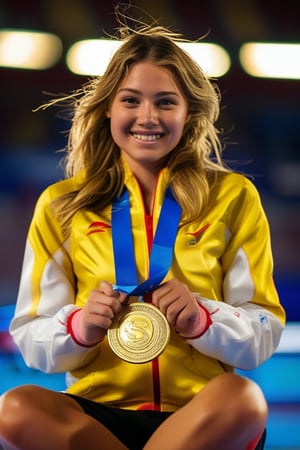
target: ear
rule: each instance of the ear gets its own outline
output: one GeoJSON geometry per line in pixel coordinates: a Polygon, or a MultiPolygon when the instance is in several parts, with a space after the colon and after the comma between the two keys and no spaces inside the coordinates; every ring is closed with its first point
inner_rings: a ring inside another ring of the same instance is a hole
{"type": "Polygon", "coordinates": [[[106,112],[106,116],[107,118],[111,118],[111,115],[110,110],[107,110],[106,112]]]}

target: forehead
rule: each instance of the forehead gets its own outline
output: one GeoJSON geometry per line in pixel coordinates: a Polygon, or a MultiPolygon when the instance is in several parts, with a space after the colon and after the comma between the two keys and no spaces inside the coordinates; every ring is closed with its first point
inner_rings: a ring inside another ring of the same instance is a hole
{"type": "Polygon", "coordinates": [[[168,68],[160,66],[147,61],[134,64],[129,70],[127,74],[121,82],[119,88],[124,89],[128,88],[146,91],[157,90],[157,89],[165,91],[175,92],[182,95],[182,91],[178,79],[168,68]]]}

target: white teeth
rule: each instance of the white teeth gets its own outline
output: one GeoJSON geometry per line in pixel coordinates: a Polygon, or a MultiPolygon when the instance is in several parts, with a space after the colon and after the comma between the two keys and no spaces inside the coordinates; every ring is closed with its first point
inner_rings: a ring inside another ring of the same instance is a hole
{"type": "Polygon", "coordinates": [[[134,138],[135,138],[142,141],[151,141],[158,140],[161,136],[160,134],[148,135],[142,135],[134,133],[133,134],[134,138]]]}

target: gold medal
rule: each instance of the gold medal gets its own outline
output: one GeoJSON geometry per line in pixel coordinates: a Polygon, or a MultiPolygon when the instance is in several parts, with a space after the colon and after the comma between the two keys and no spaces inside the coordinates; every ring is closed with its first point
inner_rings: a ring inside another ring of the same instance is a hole
{"type": "Polygon", "coordinates": [[[126,305],[122,311],[115,317],[111,326],[108,330],[107,336],[110,347],[117,356],[126,361],[132,363],[145,363],[151,361],[162,353],[169,342],[170,334],[170,328],[166,318],[159,310],[158,308],[151,304],[143,302],[137,302],[126,305]]]}

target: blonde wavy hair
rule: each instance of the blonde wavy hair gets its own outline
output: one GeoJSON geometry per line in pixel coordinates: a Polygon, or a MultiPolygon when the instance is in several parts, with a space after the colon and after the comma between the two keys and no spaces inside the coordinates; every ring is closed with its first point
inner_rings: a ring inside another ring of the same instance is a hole
{"type": "Polygon", "coordinates": [[[218,172],[228,171],[222,160],[222,145],[215,124],[219,116],[220,95],[217,88],[188,54],[177,45],[183,36],[161,26],[152,26],[143,24],[135,29],[123,26],[118,29],[122,44],[112,57],[104,74],[89,81],[80,90],[51,103],[67,100],[72,102],[73,116],[66,149],[65,168],[66,177],[72,177],[84,171],[86,175],[78,190],[71,192],[56,199],[52,207],[65,232],[68,233],[71,219],[76,212],[82,209],[87,209],[99,212],[109,205],[115,196],[120,195],[124,185],[124,174],[120,150],[113,140],[110,129],[110,121],[106,114],[121,82],[133,65],[145,60],[168,69],[177,79],[187,100],[189,119],[184,128],[181,140],[171,152],[167,163],[170,173],[170,185],[177,200],[182,208],[184,221],[199,218],[208,202],[210,186],[218,172]]]}

